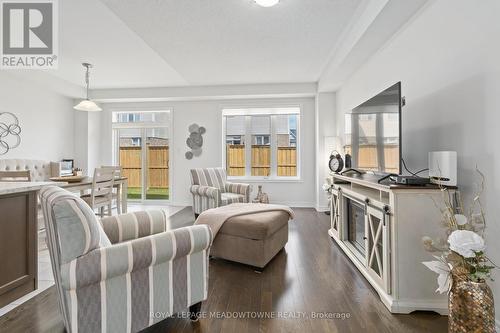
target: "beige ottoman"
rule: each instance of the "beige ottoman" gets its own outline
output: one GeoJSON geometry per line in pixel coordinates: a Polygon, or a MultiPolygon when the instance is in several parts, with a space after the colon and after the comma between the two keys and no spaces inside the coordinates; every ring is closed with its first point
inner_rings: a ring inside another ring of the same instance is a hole
{"type": "Polygon", "coordinates": [[[216,257],[249,265],[253,266],[258,269],[262,270],[271,259],[284,247],[288,240],[288,228],[289,214],[284,211],[272,211],[245,215],[234,217],[226,221],[219,231],[213,243],[210,253],[212,257],[216,257]]]}

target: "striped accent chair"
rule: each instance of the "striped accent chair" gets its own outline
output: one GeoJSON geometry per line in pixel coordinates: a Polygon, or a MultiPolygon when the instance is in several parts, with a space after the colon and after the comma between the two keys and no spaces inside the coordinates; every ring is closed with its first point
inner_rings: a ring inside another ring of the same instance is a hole
{"type": "Polygon", "coordinates": [[[234,203],[248,203],[251,190],[251,184],[233,183],[227,181],[226,171],[222,168],[198,168],[196,169],[191,169],[191,186],[190,191],[193,197],[193,209],[196,216],[208,209],[222,206],[234,203]]]}
{"type": "Polygon", "coordinates": [[[137,332],[177,313],[190,309],[189,316],[194,320],[203,300],[207,299],[208,275],[208,253],[212,240],[212,234],[207,226],[193,226],[168,230],[168,220],[163,211],[137,212],[98,219],[87,204],[82,199],[58,187],[48,186],[39,192],[48,235],[47,239],[59,300],[59,304],[66,330],[71,333],[82,332],[137,332]]]}

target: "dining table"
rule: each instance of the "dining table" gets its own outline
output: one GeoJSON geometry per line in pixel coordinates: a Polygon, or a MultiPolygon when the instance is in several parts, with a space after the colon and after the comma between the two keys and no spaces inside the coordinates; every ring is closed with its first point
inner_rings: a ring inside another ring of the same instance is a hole
{"type": "MultiPolygon", "coordinates": [[[[81,179],[77,181],[65,181],[64,178],[66,177],[58,177],[52,178],[50,179],[58,183],[56,185],[71,192],[78,192],[82,193],[86,191],[91,190],[93,182],[93,178],[89,176],[81,179]]],[[[115,178],[114,183],[114,187],[118,188],[121,198],[116,200],[120,200],[121,213],[127,213],[127,199],[128,185],[128,181],[127,177],[120,176],[115,178]]]]}

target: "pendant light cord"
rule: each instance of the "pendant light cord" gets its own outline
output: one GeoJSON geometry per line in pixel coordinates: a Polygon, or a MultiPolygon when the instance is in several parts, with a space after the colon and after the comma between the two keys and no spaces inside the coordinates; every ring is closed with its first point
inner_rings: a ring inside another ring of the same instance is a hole
{"type": "Polygon", "coordinates": [[[86,73],[85,77],[86,87],[86,95],[88,101],[89,99],[89,66],[86,66],[86,73]]]}

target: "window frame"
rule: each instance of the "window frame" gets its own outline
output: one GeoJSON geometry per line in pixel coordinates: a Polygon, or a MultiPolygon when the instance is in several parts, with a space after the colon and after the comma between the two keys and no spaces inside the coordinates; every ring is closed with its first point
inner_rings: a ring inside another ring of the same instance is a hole
{"type": "MultiPolygon", "coordinates": [[[[124,129],[139,129],[141,132],[141,143],[145,142],[146,132],[149,129],[164,128],[169,128],[169,146],[174,147],[173,119],[174,115],[174,107],[151,108],[147,107],[137,107],[115,107],[109,109],[109,116],[108,120],[111,126],[112,161],[112,165],[119,165],[119,130],[124,129]],[[156,112],[167,112],[169,116],[167,121],[157,121],[154,118],[150,121],[124,122],[113,122],[113,114],[122,114],[131,113],[135,114],[144,113],[154,113],[156,112]]],[[[167,200],[161,199],[146,199],[144,186],[141,195],[141,199],[127,199],[131,202],[138,202],[144,204],[170,204],[175,200],[174,185],[175,181],[174,177],[175,163],[172,149],[169,161],[169,197],[167,200]]],[[[146,178],[145,171],[142,167],[141,178],[144,185],[146,178]]],[[[145,149],[141,150],[141,160],[145,162],[146,156],[145,149]]]]}
{"type": "Polygon", "coordinates": [[[301,137],[302,130],[301,125],[302,111],[303,109],[301,105],[275,105],[271,106],[228,107],[222,107],[222,165],[227,168],[226,118],[229,116],[245,116],[245,134],[241,136],[245,138],[245,176],[227,176],[228,181],[265,182],[302,182],[301,153],[301,137]],[[277,163],[278,145],[276,131],[276,116],[281,115],[297,115],[296,152],[296,176],[277,176],[278,168],[277,163]],[[251,159],[252,135],[250,130],[251,126],[251,116],[269,116],[271,121],[270,128],[270,137],[271,163],[270,167],[271,171],[269,176],[251,176],[251,159]]]}

